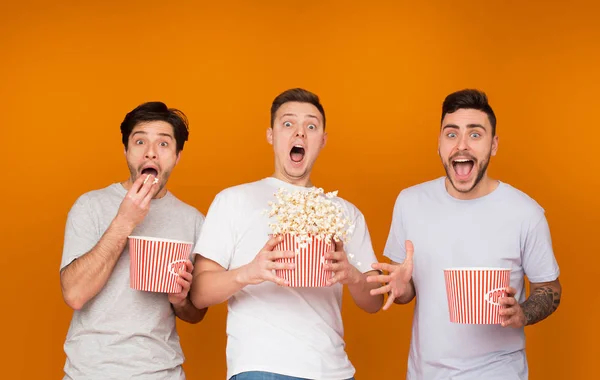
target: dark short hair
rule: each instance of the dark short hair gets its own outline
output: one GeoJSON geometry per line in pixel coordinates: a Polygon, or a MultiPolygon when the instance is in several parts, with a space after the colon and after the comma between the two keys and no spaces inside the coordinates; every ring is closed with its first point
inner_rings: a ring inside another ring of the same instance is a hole
{"type": "Polygon", "coordinates": [[[155,121],[163,121],[168,123],[172,126],[176,143],[176,152],[178,153],[183,150],[184,144],[188,139],[189,134],[187,118],[183,112],[173,108],[168,108],[163,102],[147,102],[138,106],[127,114],[120,126],[122,137],[122,141],[126,150],[128,147],[128,140],[131,133],[135,126],[141,123],[155,121]]]}
{"type": "Polygon", "coordinates": [[[305,90],[301,88],[293,88],[285,91],[278,95],[273,101],[271,108],[271,127],[274,127],[275,115],[278,109],[285,103],[292,102],[309,103],[313,105],[318,109],[322,116],[323,120],[323,129],[325,129],[326,119],[324,109],[317,95],[309,91],[305,90]]]}
{"type": "Polygon", "coordinates": [[[496,117],[492,108],[489,104],[487,96],[484,92],[474,89],[464,89],[450,94],[446,97],[443,103],[441,120],[442,122],[446,114],[455,112],[460,109],[473,109],[481,111],[487,114],[490,123],[492,128],[492,136],[495,136],[496,132],[496,117]]]}

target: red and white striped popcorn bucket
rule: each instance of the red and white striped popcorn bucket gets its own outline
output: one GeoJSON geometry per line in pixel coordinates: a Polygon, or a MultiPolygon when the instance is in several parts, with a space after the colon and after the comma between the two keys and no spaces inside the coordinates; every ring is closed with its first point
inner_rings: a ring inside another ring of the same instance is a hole
{"type": "Polygon", "coordinates": [[[333,250],[334,246],[331,240],[319,239],[311,235],[307,241],[308,247],[299,247],[300,241],[294,235],[288,234],[284,234],[283,239],[275,248],[275,250],[288,251],[296,252],[295,257],[275,260],[278,262],[295,263],[297,268],[293,270],[275,270],[276,275],[289,281],[289,287],[325,287],[327,280],[333,277],[334,273],[331,271],[324,270],[324,263],[331,263],[331,260],[325,260],[324,255],[329,251],[333,250]]]}
{"type": "Polygon", "coordinates": [[[450,321],[454,323],[467,324],[500,324],[503,317],[499,314],[501,307],[499,299],[506,296],[505,289],[509,286],[511,270],[506,268],[450,268],[444,270],[446,289],[449,311],[450,321]]]}
{"type": "Polygon", "coordinates": [[[130,270],[130,287],[137,290],[166,293],[179,293],[183,288],[177,283],[178,273],[181,268],[185,269],[185,263],[189,258],[192,247],[192,243],[160,238],[137,236],[129,236],[130,270]]]}

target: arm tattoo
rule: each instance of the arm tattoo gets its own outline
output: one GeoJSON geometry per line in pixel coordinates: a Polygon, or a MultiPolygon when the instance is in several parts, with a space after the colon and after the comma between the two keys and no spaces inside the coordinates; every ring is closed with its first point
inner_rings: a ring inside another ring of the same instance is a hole
{"type": "Polygon", "coordinates": [[[544,319],[554,312],[558,308],[560,301],[560,293],[551,288],[553,287],[545,286],[535,290],[522,305],[522,307],[526,320],[526,325],[532,325],[544,319]]]}

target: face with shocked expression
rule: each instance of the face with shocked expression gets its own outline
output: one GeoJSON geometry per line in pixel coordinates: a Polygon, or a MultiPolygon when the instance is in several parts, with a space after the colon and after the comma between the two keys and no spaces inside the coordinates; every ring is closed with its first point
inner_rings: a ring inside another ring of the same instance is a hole
{"type": "Polygon", "coordinates": [[[498,136],[492,136],[492,129],[487,114],[481,111],[473,109],[460,109],[454,112],[446,114],[443,119],[438,145],[438,151],[447,175],[446,186],[450,195],[460,199],[471,199],[479,197],[491,192],[493,185],[487,175],[487,169],[491,156],[495,156],[498,148],[498,136]]]}
{"type": "Polygon", "coordinates": [[[276,112],[272,127],[267,130],[267,140],[273,147],[275,155],[275,170],[274,177],[296,185],[305,186],[310,186],[310,175],[312,167],[327,139],[323,124],[323,118],[319,110],[313,105],[309,103],[293,102],[286,102],[276,112]]]}
{"type": "Polygon", "coordinates": [[[130,179],[125,183],[125,187],[129,189],[139,176],[151,175],[150,180],[158,178],[158,191],[155,197],[159,198],[165,195],[166,191],[166,185],[171,172],[179,160],[180,154],[176,153],[176,143],[172,125],[164,121],[150,121],[137,124],[133,129],[128,140],[128,146],[125,152],[128,167],[130,172],[130,179]]]}

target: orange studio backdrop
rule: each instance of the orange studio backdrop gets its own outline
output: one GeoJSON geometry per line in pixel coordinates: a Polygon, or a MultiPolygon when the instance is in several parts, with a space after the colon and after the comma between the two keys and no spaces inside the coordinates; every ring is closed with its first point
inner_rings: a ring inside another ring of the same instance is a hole
{"type": "MultiPolygon", "coordinates": [[[[0,5],[0,96],[3,163],[1,285],[5,298],[0,316],[3,327],[2,379],[60,379],[65,358],[62,348],[72,312],[62,301],[58,277],[66,214],[79,194],[125,179],[128,175],[118,126],[126,113],[144,101],[161,100],[184,111],[190,120],[190,139],[170,180],[170,190],[205,214],[215,194],[225,187],[266,177],[272,173],[272,151],[265,139],[271,99],[287,88],[302,86],[320,95],[327,111],[329,140],[316,165],[313,177],[317,185],[338,192],[364,212],[379,259],[388,233],[394,201],[400,189],[444,174],[436,149],[442,99],[450,92],[470,86],[486,90],[498,117],[499,152],[490,165],[490,174],[526,192],[546,209],[564,290],[561,308],[547,320],[526,330],[531,380],[597,377],[596,363],[599,353],[597,274],[600,263],[597,238],[599,226],[598,105],[600,85],[600,8],[595,2],[559,1],[446,2],[241,1],[167,2],[4,0],[0,5]]],[[[346,294],[343,311],[348,352],[360,380],[405,378],[413,306],[399,306],[370,316],[354,306],[346,294]]],[[[189,379],[223,379],[225,375],[225,305],[213,306],[199,325],[177,323],[186,359],[184,366],[189,379]]]]}

